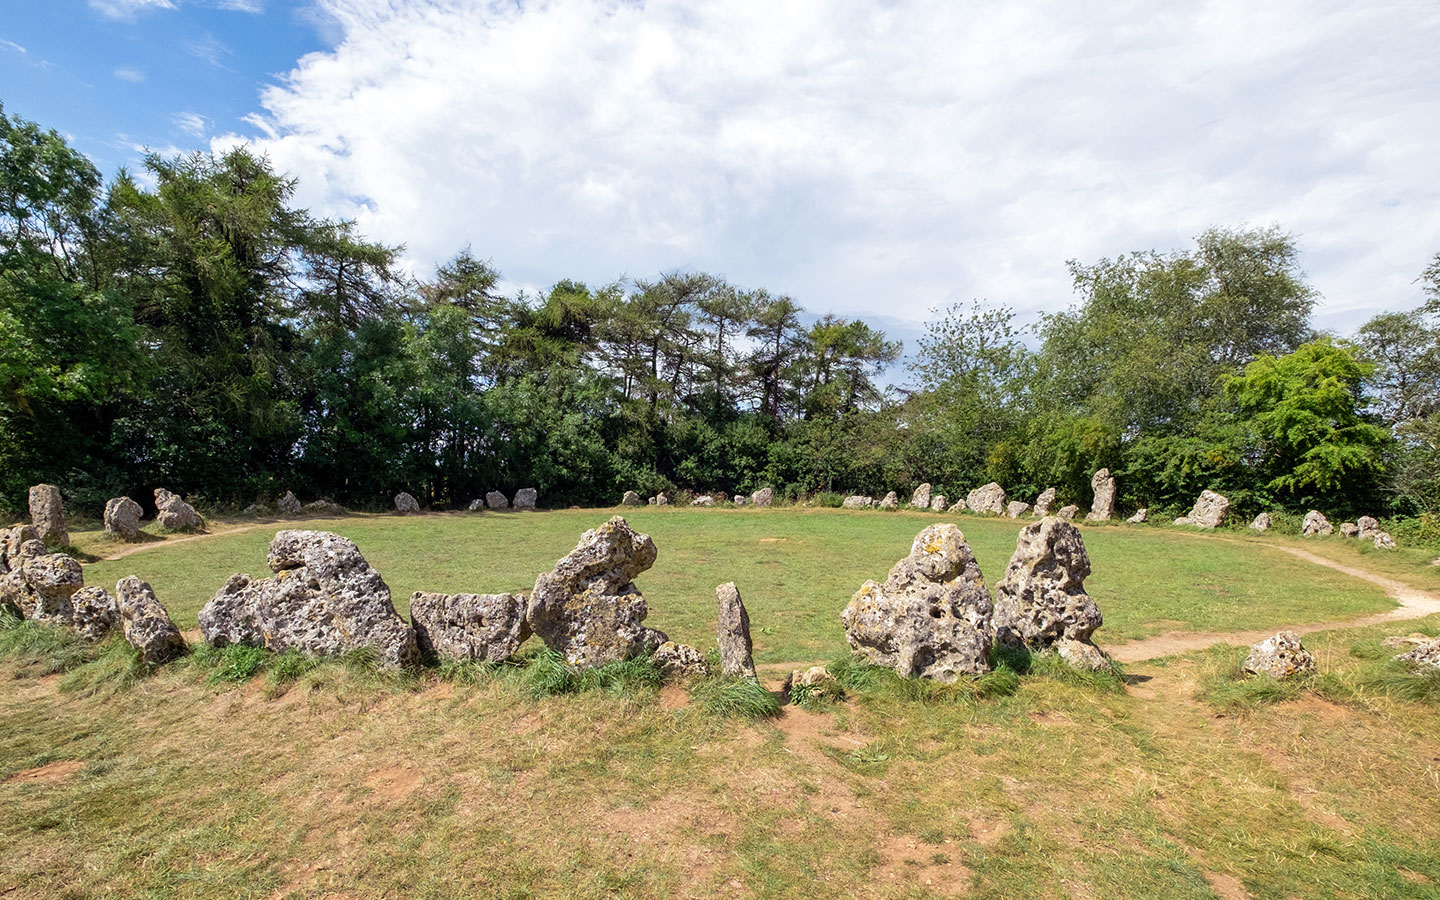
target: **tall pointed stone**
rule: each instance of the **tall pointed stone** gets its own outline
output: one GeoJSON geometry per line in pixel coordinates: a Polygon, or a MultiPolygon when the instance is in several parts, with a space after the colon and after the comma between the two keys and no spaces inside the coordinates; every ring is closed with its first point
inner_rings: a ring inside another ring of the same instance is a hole
{"type": "Polygon", "coordinates": [[[737,587],[732,581],[716,587],[718,611],[717,620],[717,643],[720,650],[722,675],[755,677],[750,629],[748,614],[737,587]]]}

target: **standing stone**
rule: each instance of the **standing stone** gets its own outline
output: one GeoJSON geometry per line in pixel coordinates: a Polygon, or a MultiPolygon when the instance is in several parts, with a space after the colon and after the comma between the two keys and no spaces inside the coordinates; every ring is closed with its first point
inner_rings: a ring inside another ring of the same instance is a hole
{"type": "Polygon", "coordinates": [[[1249,528],[1261,532],[1268,531],[1272,525],[1271,517],[1266,511],[1258,514],[1250,524],[1249,528]]]}
{"type": "Polygon", "coordinates": [[[666,641],[655,650],[652,659],[660,670],[663,677],[670,680],[698,677],[707,677],[710,673],[710,668],[702,653],[692,646],[671,641],[666,641]]]}
{"type": "Polygon", "coordinates": [[[1057,490],[1051,487],[1042,492],[1037,498],[1034,504],[1034,516],[1037,518],[1042,518],[1051,514],[1052,507],[1057,497],[1057,490]]]}
{"type": "Polygon", "coordinates": [[[632,490],[628,490],[623,494],[622,505],[632,507],[644,505],[639,494],[632,490]]]}
{"type": "Polygon", "coordinates": [[[694,498],[691,505],[695,507],[713,507],[714,503],[714,498],[709,495],[701,495],[694,498]]]}
{"type": "Polygon", "coordinates": [[[734,494],[732,500],[733,506],[742,507],[746,505],[746,497],[742,494],[734,494]]]}
{"type": "Polygon", "coordinates": [[[1216,492],[1206,489],[1200,494],[1188,515],[1176,520],[1175,524],[1190,525],[1212,530],[1222,524],[1230,505],[1229,500],[1216,492]]]}
{"type": "Polygon", "coordinates": [[[499,491],[488,491],[485,496],[486,506],[490,509],[494,510],[499,509],[508,509],[510,504],[505,494],[499,491]]]}
{"type": "Polygon", "coordinates": [[[1030,509],[1030,504],[1023,501],[1016,500],[1007,504],[1006,511],[1007,516],[1012,519],[1018,518],[1030,509]]]}
{"type": "Polygon", "coordinates": [[[114,597],[102,587],[92,586],[81,588],[71,598],[71,623],[82,636],[91,641],[101,640],[120,624],[119,610],[114,597]]]}
{"type": "Polygon", "coordinates": [[[1057,517],[1064,521],[1072,521],[1079,511],[1078,505],[1067,505],[1062,507],[1057,513],[1057,517]]]}
{"type": "Polygon", "coordinates": [[[897,493],[891,490],[877,505],[881,509],[891,510],[898,509],[899,505],[897,493]]]}
{"type": "Polygon", "coordinates": [[[534,488],[523,488],[518,490],[514,498],[513,505],[515,509],[526,510],[535,510],[538,498],[538,491],[534,488]]]}
{"type": "Polygon", "coordinates": [[[156,521],[162,529],[173,532],[200,531],[204,529],[204,520],[193,507],[177,495],[163,488],[155,488],[154,494],[157,510],[156,521]]]}
{"type": "Polygon", "coordinates": [[[654,499],[655,505],[660,506],[664,506],[669,505],[669,500],[664,493],[659,493],[654,499]]]}
{"type": "Polygon", "coordinates": [[[867,496],[853,495],[844,499],[842,503],[842,507],[848,509],[867,509],[873,506],[873,499],[867,496]]]}
{"type": "Polygon", "coordinates": [[[931,483],[922,483],[912,494],[910,502],[910,506],[921,509],[930,508],[932,487],[931,483]]]}
{"type": "Polygon", "coordinates": [[[130,542],[137,540],[140,528],[140,520],[143,513],[142,507],[130,497],[117,497],[107,501],[104,513],[104,529],[106,534],[118,537],[125,541],[130,542]]]}
{"type": "Polygon", "coordinates": [[[353,542],[337,534],[322,531],[282,530],[271,540],[267,562],[275,577],[257,580],[243,574],[233,575],[199,613],[199,624],[206,640],[216,647],[234,644],[262,647],[278,652],[293,650],[314,656],[338,655],[361,649],[373,650],[385,666],[411,666],[419,657],[414,631],[395,611],[387,583],[368,563],[353,542]]]}
{"type": "Polygon", "coordinates": [[[1047,517],[1022,529],[1017,540],[1017,548],[997,589],[994,619],[996,640],[1003,645],[1036,649],[1050,648],[1063,639],[1086,643],[1103,621],[1099,608],[1084,590],[1084,580],[1092,570],[1079,528],[1056,517],[1047,517]]]}
{"type": "Polygon", "coordinates": [[[55,485],[42,484],[30,487],[28,495],[30,516],[39,540],[50,546],[69,546],[69,539],[62,499],[59,489],[55,485]]]}
{"type": "Polygon", "coordinates": [[[717,622],[717,639],[721,660],[721,670],[723,675],[756,677],[752,653],[752,644],[748,614],[737,587],[732,581],[716,587],[718,611],[717,622]]]}
{"type": "Polygon", "coordinates": [[[1393,537],[1387,532],[1382,531],[1375,534],[1373,545],[1378,550],[1396,550],[1396,543],[1393,537]]]}
{"type": "Polygon", "coordinates": [[[754,506],[762,508],[771,506],[773,499],[773,490],[769,487],[765,487],[756,491],[751,495],[751,499],[754,506]]]}
{"type": "Polygon", "coordinates": [[[664,634],[642,624],[649,610],[633,579],[652,566],[658,553],[650,536],[636,532],[618,515],[601,526],[585,532],[574,550],[558,561],[552,571],[539,575],[529,600],[527,618],[533,632],[553,650],[564,655],[571,665],[598,666],[654,651],[667,640],[664,634]]]}
{"type": "MultiPolygon", "coordinates": [[[[947,497],[941,493],[933,496],[930,502],[930,510],[934,512],[944,512],[947,507],[947,497]]],[[[963,508],[963,500],[956,503],[956,507],[963,508]]]]}
{"type": "Polygon", "coordinates": [[[303,510],[312,515],[324,515],[337,516],[344,515],[346,511],[343,507],[332,501],[324,499],[318,499],[304,505],[303,510]]]}
{"type": "Polygon", "coordinates": [[[163,605],[158,601],[150,585],[134,576],[127,576],[117,583],[116,604],[126,640],[140,651],[145,663],[152,666],[161,664],[186,653],[188,648],[181,634],[163,605]]]}
{"type": "Polygon", "coordinates": [[[1361,539],[1368,539],[1381,532],[1379,523],[1375,518],[1368,516],[1360,516],[1356,523],[1357,531],[1357,536],[1361,539]]]}
{"type": "Polygon", "coordinates": [[[1114,512],[1116,488],[1116,481],[1110,474],[1108,468],[1103,468],[1094,473],[1091,484],[1093,493],[1092,509],[1085,518],[1090,521],[1109,521],[1113,516],[1114,512]]]}
{"type": "Polygon", "coordinates": [[[1318,511],[1312,510],[1305,515],[1302,525],[1302,536],[1329,535],[1333,532],[1333,528],[1325,516],[1318,511]]]}
{"type": "Polygon", "coordinates": [[[403,516],[420,512],[420,503],[406,491],[402,491],[395,495],[395,511],[399,513],[403,516]]]}
{"type": "Polygon", "coordinates": [[[909,555],[896,563],[883,585],[866,580],[841,614],[850,646],[876,665],[888,667],[903,676],[921,676],[951,683],[963,675],[976,675],[989,671],[992,603],[979,568],[961,530],[951,523],[930,525],[917,534],[909,555]]]}
{"type": "Polygon", "coordinates": [[[526,597],[519,593],[485,594],[451,594],[415,592],[410,600],[410,616],[418,648],[426,658],[499,663],[513,657],[530,633],[525,617],[526,597]]]}
{"type": "Polygon", "coordinates": [[[1006,496],[1004,490],[994,481],[970,492],[966,499],[968,509],[978,513],[989,513],[997,515],[1005,515],[1006,496]]]}
{"type": "Polygon", "coordinates": [[[13,605],[17,606],[25,619],[52,624],[69,625],[73,623],[72,596],[84,586],[83,571],[79,562],[67,555],[58,553],[46,554],[43,544],[38,541],[29,541],[21,547],[20,555],[12,562],[5,593],[13,605]]]}
{"type": "Polygon", "coordinates": [[[1148,522],[1148,508],[1142,508],[1126,520],[1129,524],[1140,524],[1148,522]]]}
{"type": "Polygon", "coordinates": [[[483,511],[484,507],[484,500],[477,498],[470,502],[467,507],[467,511],[474,512],[479,511],[483,511]]]}
{"type": "Polygon", "coordinates": [[[1303,647],[1299,635],[1293,631],[1282,631],[1272,637],[1253,645],[1243,665],[1244,672],[1253,675],[1263,675],[1279,680],[1283,680],[1299,675],[1306,675],[1315,673],[1315,662],[1313,656],[1303,647]]]}
{"type": "Polygon", "coordinates": [[[292,491],[288,491],[278,500],[276,505],[279,512],[286,515],[295,515],[301,512],[302,505],[298,498],[292,491]]]}
{"type": "Polygon", "coordinates": [[[1358,524],[1348,522],[1343,522],[1339,527],[1339,532],[1343,537],[1354,538],[1359,537],[1360,531],[1358,524]]]}

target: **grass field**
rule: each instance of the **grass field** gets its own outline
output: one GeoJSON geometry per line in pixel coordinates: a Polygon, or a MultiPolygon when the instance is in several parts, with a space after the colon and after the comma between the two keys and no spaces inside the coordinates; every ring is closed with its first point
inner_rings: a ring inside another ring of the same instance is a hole
{"type": "MultiPolygon", "coordinates": [[[[352,661],[250,675],[222,654],[200,653],[142,676],[118,640],[92,648],[30,623],[0,635],[0,899],[105,897],[371,900],[375,898],[1015,898],[1431,898],[1440,896],[1440,680],[1402,672],[1380,640],[1414,630],[1440,635],[1440,615],[1416,621],[1307,635],[1321,675],[1283,688],[1239,677],[1240,647],[1223,646],[1131,667],[1124,678],[1078,675],[1044,657],[981,690],[938,686],[844,665],[848,699],[760,720],[719,716],[683,689],[636,682],[538,698],[523,669],[387,674],[352,661]]],[[[641,578],[655,624],[702,647],[713,643],[713,584],[733,577],[744,591],[764,659],[814,659],[837,655],[844,645],[836,614],[863,577],[881,577],[931,515],[822,511],[637,510],[628,517],[660,545],[659,563],[641,578]]],[[[1342,618],[1391,605],[1365,583],[1295,559],[1266,541],[1104,526],[1084,530],[1109,639],[1183,628],[1224,629],[1342,618]]],[[[403,601],[413,589],[521,590],[607,511],[532,514],[363,518],[311,524],[352,536],[403,601]]],[[[183,625],[232,570],[262,574],[270,527],[155,548],[87,567],[87,581],[101,584],[133,572],[151,580],[183,625]]],[[[1013,549],[1017,522],[961,519],[992,586],[1013,549]]],[[[1371,558],[1337,543],[1348,564],[1371,558]]],[[[84,533],[76,541],[94,551],[109,550],[84,533]]]]}
{"type": "MultiPolygon", "coordinates": [[[[701,646],[712,643],[716,584],[735,580],[749,608],[759,662],[825,659],[845,648],[838,614],[865,578],[882,579],[925,524],[948,520],[939,515],[819,509],[655,510],[625,510],[629,523],[652,536],[660,550],[656,565],[637,580],[651,608],[649,621],[675,639],[701,646]]],[[[158,544],[119,560],[88,564],[86,583],[109,585],[133,573],[150,582],[182,628],[193,628],[198,611],[233,572],[266,576],[265,551],[276,528],[299,527],[333,530],[353,539],[387,581],[402,615],[414,590],[489,592],[529,590],[536,576],[573,548],[581,532],[604,521],[613,511],[574,510],[526,514],[508,514],[352,517],[269,526],[172,546],[158,544]]],[[[1379,588],[1299,560],[1259,542],[1225,542],[1175,530],[1098,526],[1083,531],[1094,571],[1086,586],[1106,616],[1097,640],[1104,645],[1174,630],[1229,631],[1337,620],[1393,607],[1379,588]]],[[[965,516],[958,520],[992,589],[1003,574],[1023,522],[965,516]]],[[[78,534],[75,541],[95,554],[117,549],[91,535],[78,534]]]]}

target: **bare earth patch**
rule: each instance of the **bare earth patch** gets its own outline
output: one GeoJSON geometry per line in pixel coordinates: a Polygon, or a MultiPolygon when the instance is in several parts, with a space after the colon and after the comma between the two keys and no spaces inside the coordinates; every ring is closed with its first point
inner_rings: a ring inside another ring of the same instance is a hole
{"type": "Polygon", "coordinates": [[[11,782],[59,783],[67,780],[84,766],[83,762],[72,760],[61,760],[17,773],[5,780],[11,782]]]}

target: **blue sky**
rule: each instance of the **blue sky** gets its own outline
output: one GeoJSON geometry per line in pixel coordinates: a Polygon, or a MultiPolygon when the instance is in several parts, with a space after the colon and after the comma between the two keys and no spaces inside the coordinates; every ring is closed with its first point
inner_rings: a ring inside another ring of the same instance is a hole
{"type": "Polygon", "coordinates": [[[11,2],[0,16],[0,97],[8,111],[62,130],[107,173],[138,162],[141,146],[169,152],[249,143],[299,180],[298,203],[323,214],[356,219],[369,237],[406,247],[406,261],[419,276],[465,245],[495,262],[515,289],[538,291],[565,277],[596,283],[689,267],[793,296],[810,311],[862,316],[911,339],[935,307],[978,299],[1015,308],[1025,320],[1074,301],[1065,264],[1147,249],[1182,250],[1206,226],[1278,225],[1296,235],[1306,272],[1322,296],[1316,322],[1345,333],[1379,310],[1412,307],[1420,300],[1416,277],[1440,249],[1440,6],[1430,0],[1372,3],[1335,0],[1180,0],[1149,6],[1075,0],[829,2],[754,0],[554,0],[495,3],[464,0],[64,0],[11,2]]]}

